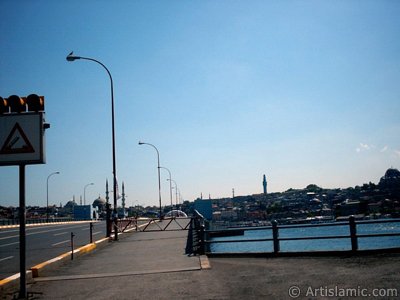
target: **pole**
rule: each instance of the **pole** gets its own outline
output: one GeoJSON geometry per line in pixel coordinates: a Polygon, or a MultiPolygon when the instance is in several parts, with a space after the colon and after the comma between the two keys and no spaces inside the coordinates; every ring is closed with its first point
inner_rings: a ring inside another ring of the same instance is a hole
{"type": "Polygon", "coordinates": [[[87,57],[75,56],[74,57],[73,52],[72,52],[66,57],[67,61],[73,61],[77,59],[80,59],[92,61],[102,66],[106,71],[109,76],[110,80],[111,92],[111,111],[112,117],[111,115],[112,127],[112,153],[113,175],[113,188],[114,192],[113,196],[114,204],[113,212],[114,230],[114,239],[118,241],[118,229],[117,222],[118,218],[117,209],[117,192],[116,159],[115,133],[115,121],[114,104],[113,79],[111,74],[107,67],[101,62],[95,59],[87,57]]]}
{"type": "Polygon", "coordinates": [[[75,259],[74,258],[74,236],[75,236],[73,232],[71,232],[71,260],[75,259]]]}
{"type": "Polygon", "coordinates": [[[111,216],[111,212],[109,200],[108,179],[107,181],[106,179],[106,237],[110,237],[112,229],[111,216]]]}
{"type": "Polygon", "coordinates": [[[47,199],[46,216],[46,221],[48,224],[49,220],[49,180],[51,176],[58,174],[60,174],[60,172],[52,172],[54,173],[49,174],[47,178],[47,199]]]}
{"type": "Polygon", "coordinates": [[[159,198],[159,214],[160,222],[163,218],[162,213],[162,207],[161,202],[162,204],[161,197],[161,188],[160,171],[160,157],[159,152],[156,146],[153,145],[153,144],[141,142],[139,140],[139,145],[144,145],[142,144],[148,145],[152,147],[156,150],[157,154],[157,158],[158,164],[157,163],[158,173],[158,180],[159,198]]]}
{"type": "Polygon", "coordinates": [[[354,252],[358,250],[357,229],[356,231],[356,227],[355,218],[354,216],[350,216],[349,219],[349,224],[351,243],[351,250],[354,252]]]}
{"type": "Polygon", "coordinates": [[[165,167],[159,167],[166,170],[167,170],[169,174],[169,180],[168,180],[170,184],[170,196],[171,208],[171,212],[173,209],[172,192],[171,173],[169,169],[165,167]]]}
{"type": "Polygon", "coordinates": [[[90,228],[89,226],[90,232],[90,243],[93,243],[93,224],[94,223],[90,222],[90,228]]]}
{"type": "Polygon", "coordinates": [[[273,222],[272,220],[272,225],[273,241],[274,253],[277,254],[280,250],[279,237],[278,224],[276,220],[274,220],[273,222]]]}
{"type": "Polygon", "coordinates": [[[19,232],[20,236],[19,240],[20,248],[20,285],[19,298],[25,299],[27,298],[26,279],[26,225],[25,227],[26,222],[25,199],[25,165],[21,164],[19,167],[19,224],[20,222],[19,232]]]}

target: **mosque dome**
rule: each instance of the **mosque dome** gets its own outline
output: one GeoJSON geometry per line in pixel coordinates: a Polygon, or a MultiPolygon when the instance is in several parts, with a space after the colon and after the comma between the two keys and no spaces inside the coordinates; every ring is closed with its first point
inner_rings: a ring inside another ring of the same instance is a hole
{"type": "Polygon", "coordinates": [[[391,179],[400,178],[400,171],[396,169],[392,168],[391,168],[387,170],[384,177],[387,179],[391,179]]]}
{"type": "Polygon", "coordinates": [[[73,200],[69,200],[71,201],[68,201],[64,207],[67,208],[71,208],[76,205],[76,202],[73,200]]]}
{"type": "Polygon", "coordinates": [[[379,186],[382,188],[387,189],[387,188],[391,189],[395,189],[399,190],[400,188],[400,171],[396,169],[392,168],[391,168],[386,171],[384,176],[380,179],[379,186]]]}
{"type": "Polygon", "coordinates": [[[94,209],[95,208],[98,207],[99,210],[101,210],[105,209],[106,205],[106,201],[103,197],[102,199],[100,196],[94,200],[92,205],[94,209]]]}

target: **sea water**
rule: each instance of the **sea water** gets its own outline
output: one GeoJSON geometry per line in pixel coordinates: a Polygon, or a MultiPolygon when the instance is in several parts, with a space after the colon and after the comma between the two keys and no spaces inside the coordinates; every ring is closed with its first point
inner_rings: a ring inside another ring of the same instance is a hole
{"type": "MultiPolygon", "coordinates": [[[[243,236],[220,237],[211,239],[212,241],[233,240],[241,240],[241,242],[225,243],[210,243],[210,252],[273,252],[273,241],[251,242],[246,242],[246,240],[257,239],[272,239],[272,229],[264,229],[262,230],[245,230],[243,236]]],[[[351,250],[351,242],[350,237],[346,238],[335,238],[329,239],[307,240],[280,241],[280,252],[328,251],[351,250]]],[[[313,227],[301,227],[289,228],[279,227],[279,238],[306,237],[329,236],[350,236],[349,224],[342,224],[344,225],[313,227]]],[[[391,236],[387,237],[358,237],[358,250],[391,248],[400,247],[400,236],[391,236]]],[[[387,223],[381,223],[367,224],[357,223],[357,235],[366,234],[400,233],[400,222],[391,222],[387,223]]]]}

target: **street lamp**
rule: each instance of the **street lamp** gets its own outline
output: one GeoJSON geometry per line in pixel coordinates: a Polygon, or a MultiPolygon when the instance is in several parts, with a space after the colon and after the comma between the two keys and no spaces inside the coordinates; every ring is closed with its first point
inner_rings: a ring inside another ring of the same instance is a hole
{"type": "Polygon", "coordinates": [[[49,220],[49,178],[53,175],[60,174],[60,172],[56,171],[58,172],[54,172],[48,175],[47,180],[47,198],[46,215],[46,221],[48,224],[49,220]]]}
{"type": "MultiPolygon", "coordinates": [[[[104,64],[97,60],[92,58],[77,56],[73,55],[72,51],[66,58],[66,60],[71,62],[80,59],[87,60],[95,62],[103,67],[107,72],[109,76],[111,85],[111,111],[112,117],[111,115],[112,125],[112,153],[113,173],[113,191],[117,191],[116,167],[115,138],[115,132],[114,101],[113,84],[113,80],[110,72],[104,64]]],[[[113,211],[114,217],[114,234],[115,240],[118,240],[118,228],[116,223],[117,219],[117,193],[113,193],[114,207],[113,211]]]]}
{"type": "MultiPolygon", "coordinates": [[[[174,182],[175,186],[176,196],[176,208],[178,211],[178,189],[177,184],[175,180],[170,179],[169,181],[172,182],[170,181],[174,182]]],[[[168,182],[168,179],[167,180],[168,182]]]]}
{"type": "Polygon", "coordinates": [[[171,210],[173,210],[173,207],[172,194],[171,178],[171,173],[169,169],[165,167],[161,167],[159,168],[167,170],[169,174],[170,190],[170,196],[171,206],[171,210]]]}
{"type": "Polygon", "coordinates": [[[91,185],[94,185],[94,183],[88,183],[90,184],[86,184],[84,187],[84,205],[86,205],[86,188],[91,185]]]}
{"type": "Polygon", "coordinates": [[[138,145],[147,145],[152,147],[156,150],[157,154],[158,164],[158,179],[159,197],[159,208],[160,220],[162,220],[162,216],[161,199],[161,189],[160,172],[160,160],[158,148],[153,145],[152,144],[139,141],[138,145]]]}

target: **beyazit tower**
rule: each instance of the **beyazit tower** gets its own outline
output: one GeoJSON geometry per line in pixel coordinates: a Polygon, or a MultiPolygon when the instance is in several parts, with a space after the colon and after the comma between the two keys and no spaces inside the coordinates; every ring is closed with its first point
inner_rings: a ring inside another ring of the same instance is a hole
{"type": "Polygon", "coordinates": [[[264,173],[263,178],[263,192],[266,197],[267,194],[267,183],[266,176],[264,173]]]}

